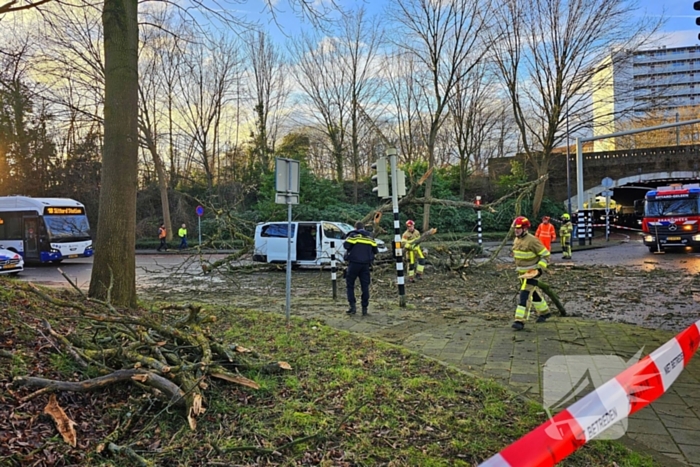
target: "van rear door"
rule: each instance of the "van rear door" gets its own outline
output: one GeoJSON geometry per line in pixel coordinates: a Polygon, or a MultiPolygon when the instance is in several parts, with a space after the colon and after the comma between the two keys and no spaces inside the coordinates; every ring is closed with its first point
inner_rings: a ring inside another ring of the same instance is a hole
{"type": "MultiPolygon", "coordinates": [[[[288,223],[282,222],[280,223],[270,223],[262,226],[260,237],[263,244],[262,250],[267,252],[267,260],[269,263],[278,262],[286,262],[288,254],[288,223]]],[[[297,232],[296,223],[291,223],[291,261],[296,261],[296,242],[297,232]]]]}

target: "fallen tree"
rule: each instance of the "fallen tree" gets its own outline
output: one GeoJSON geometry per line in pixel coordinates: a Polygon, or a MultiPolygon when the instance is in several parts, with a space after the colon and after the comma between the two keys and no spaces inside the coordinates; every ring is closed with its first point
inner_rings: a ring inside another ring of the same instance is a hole
{"type": "Polygon", "coordinates": [[[117,310],[108,303],[86,298],[83,302],[65,300],[49,295],[29,282],[21,287],[52,304],[77,312],[70,321],[80,322],[80,326],[71,326],[71,331],[60,333],[46,319],[42,323],[43,329],[37,329],[53,346],[68,355],[82,368],[98,372],[100,376],[80,381],[60,381],[30,376],[16,376],[12,385],[39,389],[21,398],[25,401],[43,394],[63,391],[78,392],[94,391],[121,382],[128,382],[145,388],[170,406],[179,408],[185,412],[190,429],[195,430],[197,417],[205,412],[203,393],[215,379],[256,389],[260,386],[256,382],[241,375],[237,371],[254,369],[268,374],[292,369],[286,362],[274,362],[244,347],[215,339],[209,331],[209,326],[216,323],[218,317],[195,305],[171,305],[139,315],[117,310]],[[89,329],[89,335],[75,331],[89,329]]]}

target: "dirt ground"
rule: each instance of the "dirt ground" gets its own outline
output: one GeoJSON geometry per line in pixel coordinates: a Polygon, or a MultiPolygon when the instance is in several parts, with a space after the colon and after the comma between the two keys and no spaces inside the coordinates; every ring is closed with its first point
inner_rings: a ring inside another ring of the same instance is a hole
{"type": "MultiPolygon", "coordinates": [[[[569,266],[559,263],[553,265],[543,278],[558,295],[570,316],[627,323],[649,328],[679,331],[700,319],[700,274],[660,269],[645,271],[623,266],[569,266]]],[[[469,267],[460,271],[445,271],[428,265],[424,280],[406,286],[407,309],[422,312],[421,320],[441,320],[473,315],[505,324],[512,320],[518,293],[518,281],[511,262],[469,267]]],[[[140,284],[142,297],[168,301],[176,300],[221,303],[233,306],[283,312],[285,305],[285,267],[254,266],[230,269],[226,272],[209,275],[183,275],[178,278],[179,286],[165,290],[157,284],[158,278],[140,284]]],[[[295,270],[292,274],[292,311],[312,307],[341,311],[346,309],[345,283],[339,274],[337,285],[338,301],[332,301],[331,273],[327,270],[295,270]]],[[[398,288],[396,284],[396,271],[391,263],[374,268],[371,291],[371,307],[379,312],[398,308],[398,288]]],[[[359,300],[359,282],[357,292],[359,300]]]]}

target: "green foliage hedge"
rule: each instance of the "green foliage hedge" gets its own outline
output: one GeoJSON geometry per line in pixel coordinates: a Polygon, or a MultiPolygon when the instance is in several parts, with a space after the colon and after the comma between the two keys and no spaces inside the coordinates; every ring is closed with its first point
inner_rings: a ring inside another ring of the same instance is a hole
{"type": "MultiPolygon", "coordinates": [[[[210,195],[201,187],[171,192],[171,209],[174,229],[182,222],[187,222],[191,238],[196,238],[197,224],[195,209],[198,204],[205,206],[205,213],[201,221],[203,239],[213,239],[226,243],[240,236],[253,237],[256,222],[287,220],[288,211],[286,205],[275,203],[275,185],[273,172],[259,175],[257,190],[233,186],[228,186],[210,195]]],[[[369,179],[361,181],[358,188],[358,204],[352,202],[354,187],[352,182],[341,183],[317,177],[302,164],[300,175],[301,190],[299,204],[292,207],[292,216],[294,221],[325,220],[341,221],[352,224],[383,205],[372,192],[372,184],[369,179]]],[[[453,234],[460,237],[477,231],[477,213],[474,209],[431,205],[430,227],[436,227],[440,233],[453,234]]],[[[507,232],[515,215],[529,216],[535,226],[541,220],[532,218],[532,196],[523,199],[518,208],[514,199],[510,199],[494,208],[495,212],[481,210],[482,232],[507,232]]],[[[160,217],[160,198],[157,188],[150,186],[139,194],[140,229],[137,233],[138,238],[155,239],[160,217]]],[[[455,180],[454,170],[446,169],[435,170],[432,188],[432,197],[441,199],[459,201],[459,184],[455,180]]],[[[501,178],[490,193],[482,193],[483,204],[487,204],[506,193],[512,192],[524,179],[524,171],[515,165],[512,175],[501,178]]],[[[407,219],[415,219],[418,229],[422,228],[423,204],[412,204],[402,208],[400,216],[402,231],[407,219]]],[[[407,175],[407,189],[426,172],[427,166],[422,162],[403,167],[407,175]]],[[[557,218],[564,212],[562,204],[545,198],[539,213],[557,218]]],[[[380,226],[388,232],[393,232],[393,217],[391,212],[385,212],[380,226]]],[[[425,185],[416,190],[416,197],[425,196],[425,185]]]]}

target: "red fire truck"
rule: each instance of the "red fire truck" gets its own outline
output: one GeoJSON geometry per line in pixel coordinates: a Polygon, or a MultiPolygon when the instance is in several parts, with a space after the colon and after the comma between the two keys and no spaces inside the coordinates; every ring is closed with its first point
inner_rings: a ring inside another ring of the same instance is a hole
{"type": "Polygon", "coordinates": [[[692,184],[686,185],[675,184],[668,186],[660,187],[646,193],[644,205],[644,214],[642,222],[642,229],[644,233],[644,244],[649,248],[650,252],[662,252],[665,248],[676,247],[681,247],[692,250],[700,247],[700,184],[692,184]]]}

